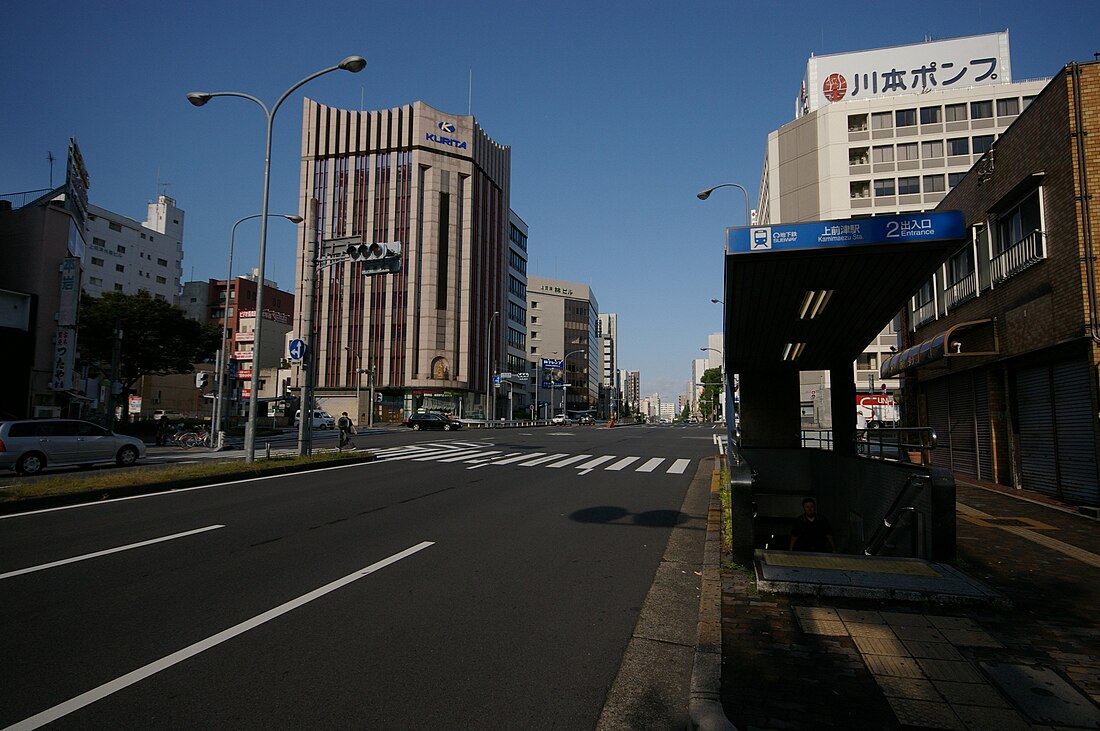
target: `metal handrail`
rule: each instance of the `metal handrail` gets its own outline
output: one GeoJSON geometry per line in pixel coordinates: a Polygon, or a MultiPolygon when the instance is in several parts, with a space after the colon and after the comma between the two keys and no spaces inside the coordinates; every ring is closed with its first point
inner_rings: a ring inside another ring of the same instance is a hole
{"type": "MultiPolygon", "coordinates": [[[[889,539],[902,525],[904,517],[909,517],[915,528],[917,523],[916,517],[920,511],[912,504],[914,496],[926,487],[931,487],[930,477],[926,475],[912,475],[908,480],[888,510],[881,523],[872,535],[864,549],[865,555],[878,555],[889,539]]],[[[921,555],[924,551],[922,543],[918,539],[917,553],[921,555]]]]}

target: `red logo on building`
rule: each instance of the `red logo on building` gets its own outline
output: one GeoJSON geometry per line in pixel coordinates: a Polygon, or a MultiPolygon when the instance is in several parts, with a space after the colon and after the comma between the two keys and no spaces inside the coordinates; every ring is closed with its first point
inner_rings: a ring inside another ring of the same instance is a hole
{"type": "Polygon", "coordinates": [[[837,102],[843,99],[846,94],[847,88],[847,83],[844,77],[838,73],[834,73],[829,75],[823,84],[822,90],[826,98],[831,102],[837,102]]]}

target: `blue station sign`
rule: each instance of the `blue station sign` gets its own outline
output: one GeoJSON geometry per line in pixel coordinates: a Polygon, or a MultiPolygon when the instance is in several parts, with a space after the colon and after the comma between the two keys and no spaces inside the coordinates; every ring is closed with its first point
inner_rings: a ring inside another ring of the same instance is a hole
{"type": "Polygon", "coordinates": [[[962,212],[946,211],[853,219],[833,220],[783,225],[740,227],[727,229],[727,253],[750,253],[764,251],[779,251],[889,244],[903,244],[962,239],[966,237],[962,212]]]}

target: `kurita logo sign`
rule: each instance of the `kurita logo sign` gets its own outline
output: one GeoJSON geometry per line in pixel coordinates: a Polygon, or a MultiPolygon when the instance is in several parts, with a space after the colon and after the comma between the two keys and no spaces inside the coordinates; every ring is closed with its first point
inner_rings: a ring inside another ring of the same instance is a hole
{"type": "MultiPolygon", "coordinates": [[[[443,135],[429,132],[425,136],[427,141],[433,142],[465,150],[468,146],[467,142],[443,135]]],[[[443,133],[450,135],[455,133],[457,127],[451,122],[441,121],[437,123],[437,128],[443,133]]]]}

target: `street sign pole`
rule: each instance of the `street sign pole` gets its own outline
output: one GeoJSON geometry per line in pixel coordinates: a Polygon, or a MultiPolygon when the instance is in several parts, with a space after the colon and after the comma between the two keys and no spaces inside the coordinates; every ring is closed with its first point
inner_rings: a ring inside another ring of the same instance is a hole
{"type": "Polygon", "coordinates": [[[315,297],[319,234],[317,216],[319,202],[315,198],[310,201],[307,219],[307,243],[305,277],[303,284],[303,306],[305,314],[304,338],[307,344],[302,355],[302,387],[300,391],[298,450],[298,456],[309,456],[312,452],[313,367],[316,342],[314,337],[315,297]]]}

